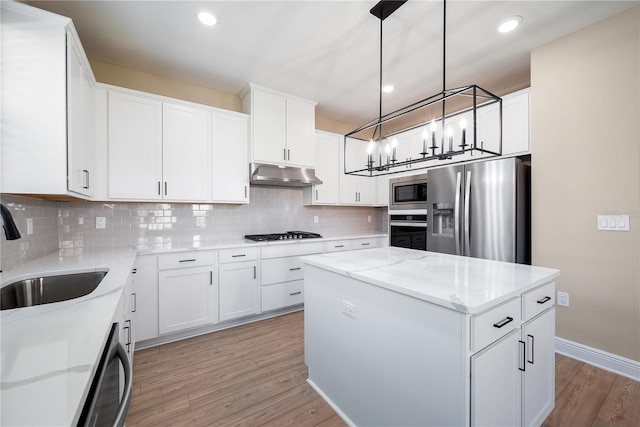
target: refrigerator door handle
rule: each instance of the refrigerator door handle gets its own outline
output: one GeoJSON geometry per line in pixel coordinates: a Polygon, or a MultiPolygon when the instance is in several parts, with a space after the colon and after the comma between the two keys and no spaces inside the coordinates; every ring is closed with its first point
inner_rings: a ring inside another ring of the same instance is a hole
{"type": "Polygon", "coordinates": [[[460,245],[461,247],[460,222],[460,201],[462,188],[461,187],[461,181],[462,173],[457,171],[456,182],[456,191],[454,211],[454,236],[456,248],[456,255],[462,255],[460,245]]]}
{"type": "Polygon", "coordinates": [[[465,185],[465,202],[464,225],[464,255],[469,256],[471,255],[470,240],[470,208],[471,202],[470,198],[471,188],[471,173],[470,169],[467,173],[465,185]]]}

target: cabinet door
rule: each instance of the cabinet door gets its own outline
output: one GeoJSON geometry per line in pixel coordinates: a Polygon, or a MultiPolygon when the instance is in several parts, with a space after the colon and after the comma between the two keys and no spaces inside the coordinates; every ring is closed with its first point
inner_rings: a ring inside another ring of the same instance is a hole
{"type": "Polygon", "coordinates": [[[214,278],[213,266],[170,270],[159,272],[159,334],[168,333],[207,324],[217,322],[217,284],[214,278]]]}
{"type": "Polygon", "coordinates": [[[366,143],[358,141],[350,138],[346,148],[346,154],[344,147],[344,141],[341,142],[340,159],[340,176],[339,180],[340,190],[340,198],[339,200],[341,204],[358,204],[359,199],[358,192],[358,181],[363,178],[353,175],[348,175],[343,172],[348,171],[352,171],[366,168],[367,164],[367,160],[366,143]]]}
{"type": "Polygon", "coordinates": [[[358,199],[359,204],[366,205],[375,205],[377,202],[377,181],[376,177],[358,177],[357,185],[358,199]]]}
{"type": "MultiPolygon", "coordinates": [[[[530,151],[529,140],[529,92],[522,92],[514,95],[503,98],[502,113],[502,155],[512,155],[516,153],[525,153],[530,151]]],[[[498,150],[499,146],[499,133],[500,127],[498,126],[499,110],[499,104],[494,104],[487,107],[482,107],[478,109],[479,123],[478,145],[484,141],[484,147],[491,150],[498,150]]]]}
{"type": "Polygon", "coordinates": [[[555,308],[551,308],[525,324],[522,330],[522,339],[526,344],[526,358],[525,369],[523,373],[522,396],[523,407],[522,412],[522,426],[540,426],[555,406],[555,353],[554,348],[555,326],[555,308]]]}
{"type": "Polygon", "coordinates": [[[212,134],[213,138],[212,167],[212,200],[217,201],[249,203],[248,131],[248,117],[215,112],[213,116],[212,134]]]}
{"type": "Polygon", "coordinates": [[[298,166],[313,167],[313,145],[315,129],[315,105],[311,102],[290,98],[286,98],[286,125],[287,163],[298,166]]]}
{"type": "Polygon", "coordinates": [[[314,147],[314,158],[316,175],[324,182],[322,184],[313,186],[313,193],[312,204],[338,204],[340,197],[340,187],[339,183],[341,171],[340,168],[340,150],[342,137],[338,135],[321,132],[317,132],[315,136],[314,147]]]}
{"type": "Polygon", "coordinates": [[[252,109],[251,113],[252,117],[253,159],[257,161],[276,163],[284,163],[286,160],[286,154],[285,142],[286,134],[285,127],[286,101],[285,96],[264,91],[253,89],[252,109]]]}
{"type": "Polygon", "coordinates": [[[153,255],[138,255],[134,266],[136,271],[133,286],[135,297],[136,318],[135,333],[135,338],[138,342],[158,337],[158,281],[157,256],[153,255]]]}
{"type": "Polygon", "coordinates": [[[518,329],[471,357],[471,426],[521,426],[521,376],[519,368],[520,361],[520,330],[518,329]]]}
{"type": "Polygon", "coordinates": [[[220,320],[222,321],[259,313],[259,290],[257,274],[257,264],[252,261],[246,262],[220,264],[219,271],[219,287],[220,320]]]}
{"type": "Polygon", "coordinates": [[[209,191],[209,179],[208,166],[210,139],[210,128],[211,114],[208,110],[180,105],[163,103],[163,127],[163,198],[171,200],[203,201],[208,199],[209,191]]]}
{"type": "Polygon", "coordinates": [[[91,179],[90,175],[92,171],[93,161],[92,114],[93,107],[92,102],[92,89],[90,81],[81,59],[80,49],[69,33],[67,39],[67,119],[68,183],[68,190],[87,195],[92,195],[91,179]]]}
{"type": "Polygon", "coordinates": [[[117,199],[155,200],[161,199],[162,163],[162,102],[138,96],[111,91],[109,95],[109,118],[108,122],[109,144],[109,163],[108,167],[109,197],[117,199]]]}

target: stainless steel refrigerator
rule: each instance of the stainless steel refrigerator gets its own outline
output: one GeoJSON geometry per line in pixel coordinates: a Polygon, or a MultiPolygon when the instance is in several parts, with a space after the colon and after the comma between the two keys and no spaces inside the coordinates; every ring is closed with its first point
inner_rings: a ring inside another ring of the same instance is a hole
{"type": "Polygon", "coordinates": [[[530,163],[527,158],[506,158],[463,165],[458,165],[430,170],[427,175],[428,224],[427,233],[427,250],[494,260],[531,264],[530,234],[530,163]]]}

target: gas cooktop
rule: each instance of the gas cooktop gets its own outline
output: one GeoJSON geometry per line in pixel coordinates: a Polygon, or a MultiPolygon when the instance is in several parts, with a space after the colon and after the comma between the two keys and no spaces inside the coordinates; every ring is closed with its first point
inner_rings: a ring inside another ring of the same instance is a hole
{"type": "Polygon", "coordinates": [[[297,239],[319,238],[323,237],[319,234],[310,232],[300,231],[288,231],[284,233],[265,234],[247,235],[243,236],[249,240],[258,242],[263,241],[292,240],[297,239]]]}

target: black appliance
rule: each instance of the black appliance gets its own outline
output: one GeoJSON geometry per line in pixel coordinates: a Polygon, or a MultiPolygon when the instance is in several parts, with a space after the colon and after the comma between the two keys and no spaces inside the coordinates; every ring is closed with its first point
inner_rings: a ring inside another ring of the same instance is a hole
{"type": "Polygon", "coordinates": [[[390,246],[400,247],[421,250],[426,250],[427,236],[427,210],[409,213],[395,214],[390,212],[389,218],[390,240],[390,246]]]}
{"type": "Polygon", "coordinates": [[[288,231],[284,233],[261,234],[249,235],[244,235],[245,239],[258,242],[265,241],[292,240],[306,239],[313,238],[321,238],[322,236],[316,233],[301,231],[288,231]]]}

